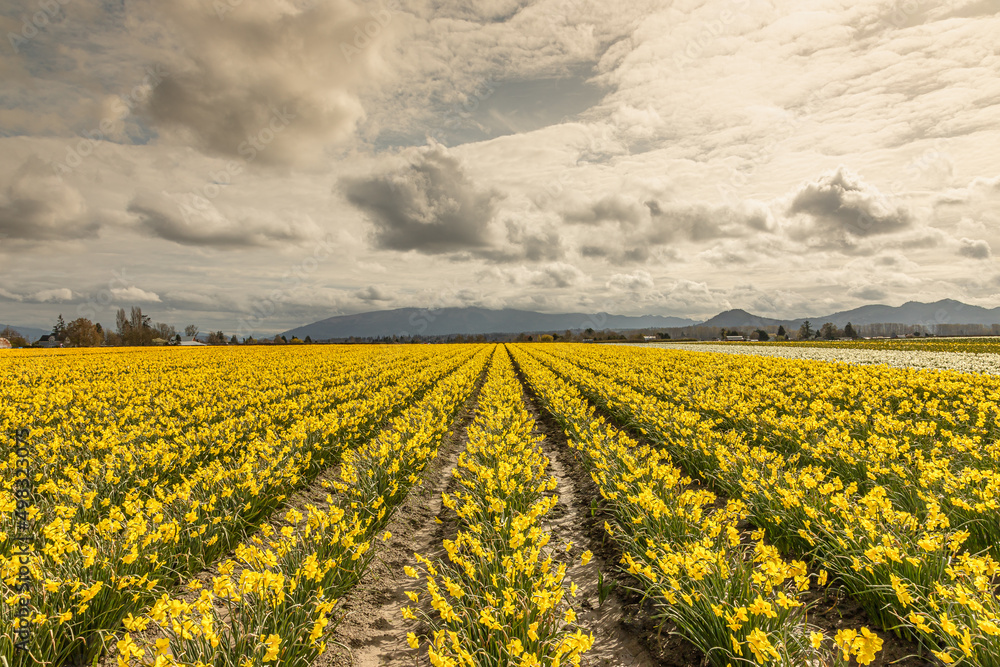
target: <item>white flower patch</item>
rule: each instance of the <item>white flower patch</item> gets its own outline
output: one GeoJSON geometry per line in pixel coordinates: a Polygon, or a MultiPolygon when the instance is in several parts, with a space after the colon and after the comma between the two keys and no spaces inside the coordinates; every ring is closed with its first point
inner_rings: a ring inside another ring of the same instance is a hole
{"type": "Polygon", "coordinates": [[[884,364],[891,367],[925,369],[945,369],[968,373],[976,373],[1000,375],[1000,354],[988,353],[875,350],[836,348],[788,347],[777,345],[755,344],[669,343],[657,343],[637,344],[643,346],[716,353],[776,357],[790,359],[810,360],[867,365],[884,364]]]}

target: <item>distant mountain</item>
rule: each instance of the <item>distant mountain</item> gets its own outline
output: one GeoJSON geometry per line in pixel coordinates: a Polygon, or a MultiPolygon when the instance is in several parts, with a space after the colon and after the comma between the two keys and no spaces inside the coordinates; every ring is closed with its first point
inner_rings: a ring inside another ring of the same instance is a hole
{"type": "Polygon", "coordinates": [[[989,325],[1000,322],[1000,307],[989,309],[949,299],[946,299],[931,303],[924,303],[911,301],[897,307],[882,305],[869,305],[820,317],[801,318],[790,322],[796,329],[807,318],[815,329],[828,321],[841,328],[849,322],[855,325],[884,323],[919,324],[929,327],[938,324],[978,324],[989,325]]]}
{"type": "Polygon", "coordinates": [[[759,316],[740,309],[725,311],[703,322],[684,318],[650,315],[638,316],[574,313],[551,314],[512,309],[494,310],[474,307],[429,309],[406,308],[333,317],[286,331],[284,336],[310,337],[315,340],[342,339],[350,337],[423,336],[549,332],[560,332],[565,330],[604,329],[620,330],[678,328],[696,326],[719,328],[730,327],[758,327],[783,325],[791,332],[808,319],[815,330],[828,321],[841,328],[849,322],[855,325],[885,323],[890,324],[923,325],[930,328],[937,324],[1000,324],[1000,307],[989,309],[948,299],[932,303],[908,302],[900,306],[870,305],[826,315],[784,320],[759,316]]]}
{"type": "Polygon", "coordinates": [[[533,332],[560,332],[565,330],[604,329],[628,329],[680,327],[697,324],[693,319],[650,315],[638,316],[574,313],[551,314],[512,309],[494,310],[474,307],[432,309],[405,308],[386,311],[376,311],[333,317],[286,331],[284,335],[289,338],[293,336],[303,339],[308,336],[315,340],[338,339],[352,337],[412,336],[421,335],[427,336],[533,332]]]}
{"type": "Polygon", "coordinates": [[[763,317],[752,314],[740,309],[725,311],[702,323],[701,326],[721,327],[759,327],[772,325],[776,326],[786,323],[780,320],[763,317]]]}
{"type": "Polygon", "coordinates": [[[976,324],[989,325],[1000,322],[1000,307],[989,309],[949,299],[929,303],[911,301],[897,307],[879,304],[862,306],[854,309],[823,315],[784,320],[758,316],[743,310],[726,311],[702,323],[702,326],[721,327],[754,327],[783,325],[790,330],[798,329],[804,321],[808,320],[815,330],[828,321],[841,329],[849,322],[854,325],[877,324],[882,323],[891,324],[922,325],[930,329],[939,324],[976,324]]]}
{"type": "Polygon", "coordinates": [[[0,330],[10,327],[18,332],[30,342],[36,342],[42,335],[50,333],[52,331],[37,328],[14,325],[0,324],[0,330]]]}

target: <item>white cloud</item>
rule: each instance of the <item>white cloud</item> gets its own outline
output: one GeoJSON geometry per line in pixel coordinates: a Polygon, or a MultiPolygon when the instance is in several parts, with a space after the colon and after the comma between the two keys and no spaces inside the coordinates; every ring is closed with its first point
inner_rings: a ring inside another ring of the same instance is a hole
{"type": "Polygon", "coordinates": [[[607,287],[619,290],[636,292],[648,290],[654,288],[654,282],[651,276],[647,271],[641,270],[637,270],[631,273],[618,273],[611,276],[607,282],[607,287]]]}
{"type": "Polygon", "coordinates": [[[153,303],[162,301],[156,293],[144,290],[133,285],[126,288],[114,288],[110,290],[111,295],[116,303],[129,303],[133,302],[146,303],[153,303]]]}
{"type": "Polygon", "coordinates": [[[31,296],[32,300],[40,303],[55,302],[63,302],[73,300],[73,291],[67,288],[57,288],[38,291],[31,296]]]}

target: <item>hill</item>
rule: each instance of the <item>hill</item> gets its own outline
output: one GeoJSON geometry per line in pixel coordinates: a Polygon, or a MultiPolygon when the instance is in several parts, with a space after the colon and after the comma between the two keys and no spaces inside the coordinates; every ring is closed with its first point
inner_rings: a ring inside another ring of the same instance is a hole
{"type": "Polygon", "coordinates": [[[9,327],[17,331],[30,342],[37,341],[41,335],[50,333],[50,331],[41,329],[34,327],[30,327],[14,325],[0,324],[0,331],[8,327],[9,327]]]}
{"type": "Polygon", "coordinates": [[[795,331],[807,319],[816,329],[828,321],[841,328],[849,322],[855,325],[880,324],[922,325],[931,329],[936,325],[948,324],[987,325],[1000,323],[1000,307],[991,309],[947,299],[931,303],[909,302],[897,307],[880,304],[869,305],[830,314],[785,320],[760,316],[740,309],[727,310],[703,322],[685,318],[654,315],[634,316],[576,313],[551,314],[512,309],[494,310],[475,307],[431,309],[406,308],[332,317],[283,332],[286,337],[298,336],[301,340],[308,336],[316,340],[395,336],[429,336],[555,332],[592,328],[596,330],[674,329],[698,326],[710,328],[785,326],[788,331],[795,331]]]}
{"type": "Polygon", "coordinates": [[[777,326],[785,323],[785,321],[755,315],[740,309],[725,311],[701,323],[701,326],[718,327],[745,327],[750,326],[755,327],[772,326],[777,326]]]}
{"type": "Polygon", "coordinates": [[[1000,322],[1000,307],[991,309],[967,304],[950,299],[929,303],[910,301],[896,307],[879,304],[864,306],[823,316],[797,319],[790,322],[796,328],[807,319],[815,326],[820,326],[827,321],[841,328],[850,321],[853,325],[885,323],[918,324],[930,327],[940,324],[976,324],[989,325],[1000,322]]]}
{"type": "Polygon", "coordinates": [[[286,337],[296,336],[303,340],[308,335],[314,340],[338,339],[352,337],[413,336],[419,335],[430,336],[457,334],[467,335],[501,333],[540,332],[560,332],[565,330],[604,329],[636,329],[662,327],[681,327],[696,324],[693,319],[651,315],[638,316],[574,313],[551,314],[512,309],[494,310],[475,307],[430,309],[407,308],[385,311],[376,311],[332,317],[283,332],[286,337]]]}

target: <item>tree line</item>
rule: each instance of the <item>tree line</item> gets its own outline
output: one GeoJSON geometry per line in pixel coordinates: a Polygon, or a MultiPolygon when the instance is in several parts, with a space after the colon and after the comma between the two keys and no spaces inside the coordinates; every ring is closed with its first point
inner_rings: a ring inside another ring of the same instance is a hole
{"type": "MultiPolygon", "coordinates": [[[[60,313],[49,335],[64,346],[75,347],[118,346],[150,346],[156,344],[175,344],[181,342],[181,335],[172,325],[162,322],[153,322],[150,316],[144,314],[141,307],[133,306],[128,313],[124,308],[117,309],[114,329],[110,329],[83,317],[67,322],[60,313]]],[[[8,326],[0,332],[0,338],[6,338],[13,347],[30,347],[33,343],[16,330],[8,326]]],[[[208,333],[204,341],[211,345],[240,343],[235,335],[228,337],[221,331],[208,333]]],[[[193,339],[199,335],[199,328],[194,324],[185,326],[184,335],[193,339]]],[[[243,342],[257,342],[251,338],[243,342]]]]}

